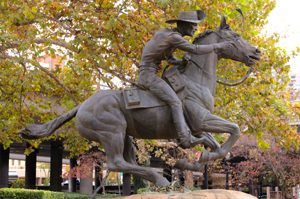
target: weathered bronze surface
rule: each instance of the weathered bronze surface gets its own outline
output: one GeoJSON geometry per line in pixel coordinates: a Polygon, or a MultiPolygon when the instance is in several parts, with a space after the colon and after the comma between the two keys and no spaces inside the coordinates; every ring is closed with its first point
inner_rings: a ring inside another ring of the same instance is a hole
{"type": "Polygon", "coordinates": [[[182,61],[175,58],[172,54],[176,48],[191,53],[199,55],[207,54],[219,50],[224,50],[231,47],[231,43],[227,41],[218,43],[197,45],[198,44],[191,44],[182,36],[193,36],[195,31],[197,30],[197,23],[201,22],[205,15],[199,15],[200,11],[190,11],[188,12],[181,12],[177,20],[167,20],[168,23],[177,22],[177,27],[173,29],[162,29],[156,32],[151,40],[147,42],[143,50],[139,76],[139,84],[146,88],[157,97],[168,104],[171,110],[172,118],[175,128],[175,132],[178,136],[180,146],[184,148],[189,148],[198,144],[201,143],[201,139],[194,137],[185,121],[181,100],[177,97],[176,92],[184,88],[183,79],[179,74],[178,76],[175,70],[171,75],[167,74],[167,79],[171,86],[165,81],[156,75],[157,71],[161,69],[161,61],[166,59],[170,63],[177,65],[183,65],[182,61]]]}
{"type": "MultiPolygon", "coordinates": [[[[24,138],[34,139],[47,136],[51,134],[62,125],[76,116],[76,124],[80,134],[87,139],[102,143],[106,152],[108,169],[112,171],[120,171],[137,175],[152,182],[158,186],[164,186],[169,185],[168,181],[152,168],[139,166],[135,160],[134,147],[132,143],[131,137],[143,139],[178,139],[173,121],[170,107],[166,105],[161,104],[147,108],[138,108],[128,109],[125,104],[123,92],[118,90],[106,90],[96,93],[76,108],[45,124],[39,125],[34,124],[27,127],[21,134],[24,138]]],[[[184,88],[178,90],[179,99],[184,99],[179,103],[182,103],[185,117],[193,135],[198,136],[198,141],[212,149],[210,152],[205,151],[198,162],[194,164],[188,163],[186,159],[179,160],[175,166],[180,169],[199,170],[205,162],[217,159],[225,156],[231,149],[234,144],[240,136],[240,131],[238,125],[217,116],[213,114],[214,100],[214,96],[216,84],[216,68],[218,60],[223,58],[230,59],[244,63],[248,66],[253,65],[260,56],[260,51],[255,47],[251,45],[230,29],[230,28],[223,17],[220,27],[213,31],[206,31],[198,36],[195,40],[193,44],[209,45],[226,41],[232,44],[228,47],[214,50],[202,55],[190,53],[190,60],[187,65],[183,68],[179,66],[166,71],[165,76],[175,72],[179,67],[181,72],[177,73],[184,82],[184,88]],[[221,133],[227,133],[230,135],[227,141],[221,146],[217,143],[211,135],[206,132],[221,133]]],[[[139,101],[148,100],[147,95],[139,95],[139,101]]],[[[131,102],[137,106],[138,102],[131,102]]]]}

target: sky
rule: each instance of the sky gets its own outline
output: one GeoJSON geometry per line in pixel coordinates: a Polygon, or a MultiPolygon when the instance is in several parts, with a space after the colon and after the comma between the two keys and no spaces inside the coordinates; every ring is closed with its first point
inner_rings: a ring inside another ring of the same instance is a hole
{"type": "MultiPolygon", "coordinates": [[[[266,32],[269,34],[274,33],[278,33],[280,36],[280,40],[278,46],[285,48],[289,52],[293,51],[298,47],[300,47],[300,0],[276,0],[276,5],[274,9],[270,14],[268,18],[268,23],[265,28],[266,32]]],[[[300,75],[300,55],[295,57],[290,60],[291,70],[291,74],[296,74],[300,75]]]]}

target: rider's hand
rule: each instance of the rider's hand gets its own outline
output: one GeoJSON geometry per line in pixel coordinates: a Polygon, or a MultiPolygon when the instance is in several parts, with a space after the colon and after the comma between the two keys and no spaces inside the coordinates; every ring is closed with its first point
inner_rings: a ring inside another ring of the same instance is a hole
{"type": "Polygon", "coordinates": [[[174,65],[181,65],[182,64],[182,60],[177,59],[173,57],[172,58],[167,60],[169,64],[174,65]]]}
{"type": "Polygon", "coordinates": [[[225,51],[231,49],[233,45],[232,44],[231,42],[227,41],[223,42],[221,42],[219,43],[213,44],[214,48],[214,51],[217,53],[221,51],[225,51]]]}
{"type": "Polygon", "coordinates": [[[191,59],[191,55],[187,53],[186,53],[183,58],[182,61],[182,65],[186,66],[190,60],[191,59]]]}

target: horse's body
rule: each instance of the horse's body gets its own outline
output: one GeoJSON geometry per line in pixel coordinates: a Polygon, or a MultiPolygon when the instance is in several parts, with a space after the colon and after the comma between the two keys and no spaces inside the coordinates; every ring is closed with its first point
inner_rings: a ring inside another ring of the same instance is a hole
{"type": "MultiPolygon", "coordinates": [[[[113,131],[108,124],[115,124],[112,126],[116,127],[116,122],[125,129],[127,135],[142,139],[176,139],[177,137],[172,119],[170,108],[166,105],[159,106],[148,108],[126,109],[122,91],[110,90],[105,90],[95,94],[84,102],[80,107],[76,115],[77,121],[77,126],[85,126],[92,129],[99,129],[99,125],[106,131],[113,131]]],[[[205,115],[212,111],[213,105],[213,98],[210,92],[207,88],[199,86],[195,87],[191,87],[191,82],[186,84],[185,92],[186,97],[183,103],[185,115],[189,118],[188,122],[193,132],[197,132],[200,131],[200,121],[205,115]],[[193,92],[189,91],[193,88],[193,92]]],[[[83,131],[82,134],[90,134],[83,131]]]]}
{"type": "MultiPolygon", "coordinates": [[[[95,129],[99,128],[105,131],[116,131],[117,128],[122,128],[122,131],[126,131],[126,134],[136,138],[147,139],[174,139],[176,136],[173,125],[165,125],[171,123],[172,123],[170,112],[168,106],[161,106],[149,108],[132,109],[126,110],[122,91],[108,90],[99,92],[88,99],[81,105],[76,116],[77,118],[77,125],[91,129],[95,129]],[[92,115],[94,119],[89,119],[92,115]],[[108,124],[113,124],[112,126],[108,124]]],[[[82,130],[81,134],[91,134],[82,130]]]]}
{"type": "MultiPolygon", "coordinates": [[[[150,168],[138,166],[135,162],[135,157],[133,151],[133,147],[129,136],[144,139],[176,139],[177,135],[172,120],[170,110],[168,106],[126,110],[122,91],[108,90],[96,93],[76,108],[56,119],[42,126],[30,126],[25,129],[31,133],[25,136],[35,138],[49,135],[67,121],[76,115],[76,124],[81,135],[87,139],[102,143],[106,152],[108,164],[108,169],[115,171],[122,171],[138,175],[160,186],[170,184],[167,180],[150,168]]],[[[252,59],[259,59],[258,55],[259,51],[236,35],[223,20],[220,28],[216,31],[207,32],[197,39],[194,44],[200,44],[199,39],[204,44],[210,44],[228,40],[233,41],[233,49],[229,49],[230,52],[226,52],[212,53],[204,55],[191,55],[192,62],[189,63],[181,74],[185,82],[183,106],[185,115],[193,133],[196,134],[203,131],[207,132],[224,133],[229,133],[230,136],[223,146],[216,151],[208,153],[201,161],[206,161],[216,159],[226,155],[238,138],[240,133],[238,126],[233,123],[218,117],[212,114],[214,103],[213,97],[216,85],[216,67],[217,63],[220,58],[230,58],[244,63],[250,65],[254,63],[252,59]]],[[[178,163],[182,169],[199,169],[199,163],[195,165],[191,165],[184,161],[178,163]]]]}

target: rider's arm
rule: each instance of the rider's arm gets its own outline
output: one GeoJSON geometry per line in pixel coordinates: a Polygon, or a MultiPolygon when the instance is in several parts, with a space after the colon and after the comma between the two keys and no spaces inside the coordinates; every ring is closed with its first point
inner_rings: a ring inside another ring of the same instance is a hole
{"type": "Polygon", "coordinates": [[[169,40],[170,44],[174,47],[182,50],[188,52],[195,54],[200,54],[198,55],[210,53],[215,50],[219,50],[219,49],[224,47],[224,44],[224,43],[220,43],[207,45],[197,45],[191,44],[180,35],[180,34],[175,33],[170,35],[169,40]]]}
{"type": "Polygon", "coordinates": [[[168,63],[174,65],[178,65],[182,64],[182,60],[180,60],[176,58],[171,54],[169,55],[168,55],[166,59],[168,63]]]}

